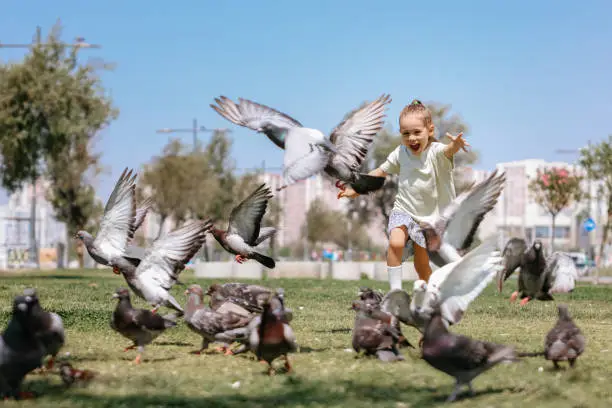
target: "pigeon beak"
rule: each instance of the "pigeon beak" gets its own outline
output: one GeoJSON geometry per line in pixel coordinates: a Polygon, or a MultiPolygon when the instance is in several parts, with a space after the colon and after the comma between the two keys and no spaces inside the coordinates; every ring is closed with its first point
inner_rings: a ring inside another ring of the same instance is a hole
{"type": "Polygon", "coordinates": [[[113,299],[118,298],[119,298],[119,295],[116,293],[115,292],[112,296],[113,299]]]}

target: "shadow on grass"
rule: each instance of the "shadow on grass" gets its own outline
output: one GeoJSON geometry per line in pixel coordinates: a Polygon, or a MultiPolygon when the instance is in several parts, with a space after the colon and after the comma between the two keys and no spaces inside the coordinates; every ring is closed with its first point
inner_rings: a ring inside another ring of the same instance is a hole
{"type": "Polygon", "coordinates": [[[189,347],[195,347],[195,344],[191,343],[176,341],[177,342],[161,341],[157,341],[153,343],[152,344],[152,345],[163,346],[170,346],[189,347]]]}
{"type": "Polygon", "coordinates": [[[333,328],[335,329],[325,330],[313,330],[313,332],[318,333],[348,333],[352,331],[354,329],[352,328],[333,328]]]}
{"type": "MultiPolygon", "coordinates": [[[[58,392],[58,386],[43,395],[50,403],[66,399],[83,406],[92,407],[129,407],[133,408],[166,406],[179,407],[213,407],[218,408],[273,407],[315,406],[336,405],[340,402],[347,405],[372,406],[376,404],[385,404],[402,402],[421,407],[430,407],[437,406],[446,399],[452,390],[450,386],[439,389],[431,387],[412,387],[375,386],[354,381],[324,382],[312,381],[293,375],[287,377],[281,391],[262,395],[244,395],[234,392],[204,397],[194,397],[174,395],[159,395],[141,394],[108,396],[88,395],[86,389],[73,389],[63,393],[58,392]]],[[[495,388],[496,389],[477,390],[473,398],[489,394],[501,393],[509,389],[495,388]]],[[[460,394],[459,399],[467,398],[469,394],[460,394]]]]}
{"type": "Polygon", "coordinates": [[[305,353],[311,353],[322,352],[330,350],[330,348],[313,348],[306,346],[300,346],[299,349],[298,354],[305,353]]]}

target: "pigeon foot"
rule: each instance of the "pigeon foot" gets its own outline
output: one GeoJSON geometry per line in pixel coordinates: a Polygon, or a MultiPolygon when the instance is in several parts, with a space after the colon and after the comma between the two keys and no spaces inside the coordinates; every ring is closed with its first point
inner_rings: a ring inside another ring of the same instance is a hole
{"type": "Polygon", "coordinates": [[[152,314],[156,314],[156,313],[160,307],[161,306],[158,306],[154,307],[152,310],[151,308],[151,312],[152,314]]]}
{"type": "Polygon", "coordinates": [[[234,354],[232,350],[228,348],[227,348],[224,353],[225,356],[230,356],[234,354]]]}
{"type": "Polygon", "coordinates": [[[54,366],[55,357],[51,357],[48,361],[46,365],[46,369],[48,370],[52,370],[54,366]]]}
{"type": "Polygon", "coordinates": [[[513,292],[510,298],[510,301],[511,303],[516,301],[517,298],[519,293],[517,292],[519,291],[514,291],[516,292],[513,292]]]}
{"type": "Polygon", "coordinates": [[[126,352],[130,350],[133,350],[136,346],[134,345],[132,345],[127,347],[122,351],[126,352]]]}
{"type": "Polygon", "coordinates": [[[243,255],[237,254],[239,255],[236,255],[235,259],[237,263],[241,264],[247,260],[248,260],[247,258],[242,256],[243,255]]]}
{"type": "Polygon", "coordinates": [[[222,346],[220,347],[215,348],[215,352],[216,351],[220,353],[225,353],[227,351],[227,347],[222,346]]]}
{"type": "Polygon", "coordinates": [[[521,300],[520,305],[520,306],[524,306],[532,299],[529,297],[525,297],[525,298],[521,300]]]}
{"type": "Polygon", "coordinates": [[[141,362],[141,356],[139,353],[136,358],[133,361],[134,364],[140,364],[141,362]]]}
{"type": "Polygon", "coordinates": [[[337,180],[335,184],[336,187],[342,190],[344,190],[346,185],[347,184],[343,183],[339,180],[337,180]]]}

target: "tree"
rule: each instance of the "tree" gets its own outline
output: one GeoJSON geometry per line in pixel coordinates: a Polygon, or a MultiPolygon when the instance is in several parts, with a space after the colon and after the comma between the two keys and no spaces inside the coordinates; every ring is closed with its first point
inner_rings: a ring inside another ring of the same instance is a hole
{"type": "Polygon", "coordinates": [[[537,203],[547,210],[551,216],[552,233],[551,242],[551,252],[554,251],[555,225],[556,216],[564,209],[568,207],[573,201],[579,201],[582,195],[581,184],[581,176],[571,173],[565,169],[552,167],[554,168],[539,169],[535,178],[530,181],[528,187],[537,203]]]}
{"type": "MultiPolygon", "coordinates": [[[[362,222],[369,223],[375,213],[382,214],[383,222],[382,227],[386,235],[389,217],[393,206],[398,187],[396,175],[390,175],[381,190],[371,194],[371,197],[358,197],[350,202],[349,207],[358,214],[358,219],[362,222]]],[[[432,113],[432,119],[436,128],[436,137],[443,143],[449,143],[446,133],[457,134],[461,132],[468,133],[469,127],[458,114],[450,114],[452,105],[444,105],[434,102],[427,105],[432,113]]],[[[382,164],[390,153],[401,143],[401,137],[391,126],[387,126],[377,136],[368,158],[364,163],[362,171],[368,171],[382,164]]],[[[471,150],[467,152],[459,151],[454,158],[455,168],[454,173],[455,187],[457,195],[474,185],[470,180],[466,180],[464,170],[465,166],[476,163],[478,159],[478,151],[471,150]]]]}
{"type": "Polygon", "coordinates": [[[194,188],[196,178],[192,177],[198,169],[193,167],[185,146],[178,140],[173,138],[165,147],[161,156],[154,157],[151,163],[145,165],[140,179],[140,186],[146,195],[151,197],[153,202],[152,208],[160,217],[160,227],[157,237],[161,235],[165,221],[171,216],[178,223],[186,219],[190,215],[189,198],[190,191],[194,188]]]}
{"type": "MultiPolygon", "coordinates": [[[[96,199],[95,192],[90,180],[100,173],[100,167],[98,163],[99,155],[90,155],[87,137],[78,138],[73,136],[72,144],[66,147],[65,152],[49,161],[47,167],[48,178],[50,184],[47,190],[47,199],[53,207],[56,219],[66,224],[67,230],[66,244],[74,240],[69,239],[79,230],[95,230],[103,211],[102,203],[96,199]]],[[[83,268],[84,264],[82,241],[76,239],[76,246],[75,251],[78,255],[79,267],[83,268]]]]}
{"type": "Polygon", "coordinates": [[[332,242],[337,243],[341,241],[346,234],[346,221],[343,213],[331,210],[327,207],[321,199],[316,198],[311,204],[306,215],[306,230],[305,232],[307,239],[312,246],[322,242],[332,242]]]}
{"type": "Polygon", "coordinates": [[[604,249],[607,242],[609,233],[612,228],[612,135],[608,135],[608,140],[604,140],[598,144],[592,145],[587,148],[581,149],[581,156],[579,162],[587,171],[587,176],[592,180],[600,180],[601,184],[598,192],[600,196],[605,197],[607,204],[607,219],[602,232],[602,240],[600,243],[598,267],[604,254],[604,249]]]}
{"type": "MultiPolygon", "coordinates": [[[[77,144],[90,139],[118,115],[110,101],[103,93],[100,79],[95,74],[95,68],[90,65],[83,65],[78,62],[79,47],[69,47],[60,41],[61,27],[59,23],[52,28],[45,44],[40,43],[40,37],[22,62],[0,66],[0,151],[1,159],[0,168],[2,185],[10,192],[18,190],[26,182],[36,183],[38,179],[52,168],[60,168],[49,164],[77,144]]],[[[36,193],[31,200],[31,224],[30,233],[34,260],[38,266],[38,250],[36,240],[36,193]]],[[[74,190],[75,186],[71,185],[68,189],[74,190]]]]}

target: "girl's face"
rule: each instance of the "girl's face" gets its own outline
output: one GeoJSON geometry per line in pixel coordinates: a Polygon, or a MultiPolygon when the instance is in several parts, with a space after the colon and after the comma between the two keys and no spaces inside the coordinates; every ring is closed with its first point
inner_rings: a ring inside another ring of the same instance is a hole
{"type": "Polygon", "coordinates": [[[434,125],[426,126],[423,119],[418,115],[413,114],[402,117],[400,121],[400,132],[402,136],[402,143],[415,155],[420,155],[428,146],[430,137],[433,137],[434,133],[434,125]]]}

